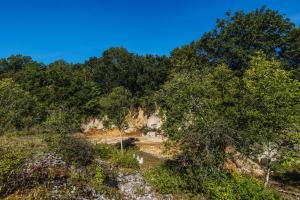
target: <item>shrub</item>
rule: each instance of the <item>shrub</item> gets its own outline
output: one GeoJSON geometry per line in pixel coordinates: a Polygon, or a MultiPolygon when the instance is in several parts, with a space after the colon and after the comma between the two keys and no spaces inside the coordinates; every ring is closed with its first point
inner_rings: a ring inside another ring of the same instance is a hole
{"type": "Polygon", "coordinates": [[[104,169],[99,166],[95,166],[93,172],[93,176],[91,178],[91,184],[96,188],[101,191],[102,189],[103,191],[104,186],[104,182],[106,178],[106,175],[104,169]]]}
{"type": "Polygon", "coordinates": [[[42,131],[47,134],[66,134],[71,132],[77,128],[78,128],[78,124],[79,124],[77,120],[78,117],[76,113],[64,108],[59,107],[52,105],[51,105],[48,112],[48,117],[47,115],[46,119],[41,126],[42,127],[42,131]]]}
{"type": "Polygon", "coordinates": [[[35,108],[37,103],[35,98],[30,94],[22,89],[21,86],[16,83],[11,79],[7,78],[0,80],[0,134],[2,134],[6,131],[11,130],[21,130],[25,128],[30,128],[35,122],[35,108]]]}
{"type": "Polygon", "coordinates": [[[114,155],[118,153],[118,149],[114,146],[107,144],[97,144],[95,147],[95,154],[101,158],[102,159],[103,159],[107,160],[112,158],[113,156],[114,155]]]}
{"type": "Polygon", "coordinates": [[[96,184],[101,185],[102,185],[105,179],[105,175],[104,171],[101,167],[97,166],[95,170],[94,181],[96,184]]]}
{"type": "Polygon", "coordinates": [[[151,169],[144,174],[147,181],[156,188],[159,192],[164,194],[168,194],[173,193],[171,194],[182,192],[185,187],[185,183],[181,177],[177,174],[171,170],[163,166],[158,166],[158,167],[151,169]]]}
{"type": "Polygon", "coordinates": [[[17,182],[15,179],[17,175],[20,171],[22,165],[28,156],[27,152],[25,152],[21,150],[15,149],[16,150],[8,149],[0,149],[0,197],[6,194],[11,190],[15,189],[17,182]]]}
{"type": "Polygon", "coordinates": [[[92,163],[92,162],[94,158],[94,149],[92,145],[84,139],[72,136],[68,136],[54,135],[56,136],[51,137],[49,141],[50,143],[50,147],[56,152],[61,155],[64,160],[75,165],[76,166],[86,166],[92,163]]]}
{"type": "Polygon", "coordinates": [[[117,153],[113,154],[112,158],[110,160],[115,166],[128,169],[132,169],[134,170],[139,168],[139,164],[137,160],[133,157],[134,151],[130,150],[127,151],[122,154],[119,150],[117,153]]]}
{"type": "Polygon", "coordinates": [[[279,196],[271,190],[264,188],[263,184],[257,180],[249,176],[244,176],[240,174],[233,174],[215,170],[216,169],[202,168],[186,169],[181,171],[180,173],[173,170],[163,165],[145,172],[145,177],[147,181],[161,193],[170,193],[174,194],[179,193],[183,193],[187,194],[191,197],[196,197],[196,195],[202,194],[211,199],[238,200],[257,199],[272,200],[279,199],[279,196]]]}
{"type": "Polygon", "coordinates": [[[139,164],[137,160],[133,157],[133,151],[127,151],[123,154],[120,152],[119,152],[116,154],[114,154],[110,161],[117,167],[119,167],[129,169],[134,169],[134,170],[139,168],[139,164]]]}
{"type": "Polygon", "coordinates": [[[292,185],[296,187],[299,187],[300,185],[300,158],[289,158],[284,160],[283,161],[283,162],[276,163],[275,167],[274,168],[274,172],[273,177],[275,180],[287,185],[292,185]]]}
{"type": "Polygon", "coordinates": [[[137,161],[133,156],[134,152],[135,154],[136,149],[132,148],[127,150],[122,154],[119,149],[115,146],[114,146],[107,144],[97,144],[95,148],[96,155],[98,156],[102,159],[108,160],[114,165],[117,167],[119,167],[129,169],[134,169],[134,170],[139,168],[139,165],[137,161]]]}
{"type": "Polygon", "coordinates": [[[262,183],[255,179],[249,176],[242,176],[241,174],[219,173],[218,177],[212,177],[205,185],[205,190],[208,196],[212,199],[240,200],[255,199],[274,200],[280,198],[274,192],[264,187],[262,183]]]}

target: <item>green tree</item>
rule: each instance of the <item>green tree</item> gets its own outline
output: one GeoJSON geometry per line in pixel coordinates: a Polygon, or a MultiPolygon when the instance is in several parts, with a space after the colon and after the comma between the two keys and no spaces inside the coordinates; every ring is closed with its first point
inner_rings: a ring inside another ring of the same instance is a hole
{"type": "Polygon", "coordinates": [[[65,135],[77,129],[79,129],[79,124],[78,119],[77,112],[73,110],[71,110],[62,106],[56,105],[49,105],[48,109],[47,110],[47,116],[43,123],[42,124],[42,131],[47,134],[48,134],[48,136],[55,134],[65,135]]]}
{"type": "Polygon", "coordinates": [[[11,129],[15,129],[20,130],[24,128],[29,128],[34,125],[36,114],[34,109],[36,105],[36,99],[32,97],[29,93],[25,91],[17,84],[11,79],[2,79],[0,82],[0,133],[4,133],[4,131],[11,129]]]}
{"type": "Polygon", "coordinates": [[[192,61],[192,63],[203,63],[197,67],[200,67],[208,63],[214,65],[217,63],[225,63],[232,69],[238,71],[243,71],[248,68],[250,59],[254,55],[256,51],[262,51],[269,57],[281,57],[280,53],[285,45],[287,39],[290,32],[294,27],[294,26],[286,16],[280,14],[276,11],[263,7],[247,13],[239,11],[232,15],[229,11],[226,18],[217,20],[216,28],[208,32],[198,41],[192,43],[189,48],[184,46],[181,51],[181,56],[178,56],[178,49],[172,53],[172,59],[175,60],[174,55],[178,59],[185,65],[192,61]],[[186,55],[188,56],[182,56],[182,54],[186,55]],[[188,53],[185,52],[189,49],[188,53]]]}
{"type": "Polygon", "coordinates": [[[115,125],[120,131],[120,138],[121,150],[123,154],[123,151],[122,131],[124,131],[127,126],[126,117],[128,115],[131,104],[131,93],[123,87],[117,87],[112,89],[111,93],[109,93],[101,97],[100,102],[100,106],[102,110],[102,115],[108,124],[109,125],[115,125]]]}
{"type": "Polygon", "coordinates": [[[28,91],[32,94],[36,96],[40,101],[45,100],[46,92],[46,74],[46,70],[45,66],[35,62],[32,62],[27,64],[13,76],[16,82],[20,85],[21,85],[24,90],[28,91]]]}
{"type": "Polygon", "coordinates": [[[102,89],[106,92],[110,92],[112,88],[122,86],[131,92],[137,99],[148,95],[159,88],[166,80],[168,76],[170,64],[168,58],[164,56],[151,56],[153,55],[140,56],[129,52],[124,48],[110,48],[104,52],[102,56],[98,59],[92,57],[89,61],[85,63],[85,72],[88,69],[92,69],[92,72],[95,82],[99,84],[102,89]]]}
{"type": "Polygon", "coordinates": [[[298,27],[290,32],[288,36],[285,44],[283,50],[282,55],[284,63],[285,61],[286,68],[294,70],[294,77],[299,80],[300,76],[300,28],[298,27]]]}
{"type": "Polygon", "coordinates": [[[234,97],[236,93],[237,82],[238,80],[230,69],[224,65],[220,65],[212,70],[194,71],[187,73],[176,74],[172,80],[166,83],[158,94],[159,105],[161,108],[162,114],[165,118],[163,129],[168,139],[178,144],[184,156],[189,160],[200,161],[207,166],[222,167],[225,155],[224,152],[226,146],[233,143],[232,136],[233,132],[229,118],[231,112],[231,108],[234,103],[234,97]]]}
{"type": "Polygon", "coordinates": [[[47,95],[45,101],[46,101],[48,105],[58,102],[61,104],[63,102],[69,103],[69,97],[71,96],[72,92],[72,79],[74,78],[72,72],[71,65],[65,62],[66,61],[58,60],[60,61],[55,61],[55,62],[48,65],[46,72],[46,77],[47,95]]]}
{"type": "Polygon", "coordinates": [[[245,73],[243,78],[244,88],[241,107],[244,128],[243,132],[244,134],[242,138],[252,152],[259,154],[263,153],[266,157],[266,178],[265,183],[268,184],[273,159],[279,159],[284,154],[280,150],[284,150],[289,141],[289,135],[293,133],[298,128],[294,125],[299,125],[300,102],[299,83],[291,78],[291,73],[282,69],[280,62],[273,59],[269,61],[264,54],[259,53],[254,57],[252,58],[249,69],[245,73]]]}
{"type": "Polygon", "coordinates": [[[0,75],[3,73],[14,73],[26,66],[28,64],[33,62],[32,58],[28,56],[17,55],[13,55],[5,59],[1,59],[0,62],[0,75]]]}
{"type": "Polygon", "coordinates": [[[195,41],[190,44],[179,48],[175,48],[171,53],[170,60],[172,67],[172,71],[178,72],[185,71],[194,70],[203,67],[203,64],[208,63],[207,58],[203,57],[199,57],[197,51],[199,44],[199,42],[195,42],[195,41]]]}

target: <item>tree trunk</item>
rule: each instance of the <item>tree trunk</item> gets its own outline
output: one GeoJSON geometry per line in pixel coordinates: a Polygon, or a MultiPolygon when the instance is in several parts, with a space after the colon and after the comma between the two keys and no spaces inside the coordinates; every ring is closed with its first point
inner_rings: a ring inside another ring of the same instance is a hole
{"type": "Polygon", "coordinates": [[[268,151],[267,158],[267,170],[266,172],[264,186],[267,187],[268,185],[270,176],[271,160],[272,159],[271,156],[271,149],[269,141],[267,147],[268,148],[267,151],[268,151]]]}
{"type": "Polygon", "coordinates": [[[122,131],[120,129],[120,138],[121,152],[122,156],[123,154],[123,144],[122,135],[122,131]]]}
{"type": "Polygon", "coordinates": [[[265,178],[264,187],[267,187],[269,182],[270,174],[270,168],[268,165],[267,170],[265,178]]]}

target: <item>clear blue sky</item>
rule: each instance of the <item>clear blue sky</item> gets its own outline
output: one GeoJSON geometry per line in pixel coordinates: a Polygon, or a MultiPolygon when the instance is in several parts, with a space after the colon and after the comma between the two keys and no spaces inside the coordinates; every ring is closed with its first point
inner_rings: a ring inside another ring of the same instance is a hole
{"type": "Polygon", "coordinates": [[[46,63],[59,59],[63,59],[70,62],[82,62],[92,56],[100,56],[103,51],[110,47],[120,46],[125,47],[130,51],[141,54],[164,54],[168,55],[173,48],[183,45],[200,38],[203,33],[208,31],[214,27],[216,19],[223,17],[225,12],[229,10],[234,11],[242,9],[248,11],[266,5],[270,8],[278,10],[289,17],[295,24],[300,25],[300,0],[295,0],[0,0],[0,58],[6,57],[12,54],[20,54],[32,56],[36,60],[46,63]]]}

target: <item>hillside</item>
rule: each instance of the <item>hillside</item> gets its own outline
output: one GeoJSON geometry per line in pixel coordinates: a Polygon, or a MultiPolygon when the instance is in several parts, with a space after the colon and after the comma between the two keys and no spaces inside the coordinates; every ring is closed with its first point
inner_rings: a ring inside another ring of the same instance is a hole
{"type": "Polygon", "coordinates": [[[137,199],[141,200],[164,199],[213,199],[235,200],[258,199],[272,200],[277,199],[300,199],[300,28],[291,22],[287,16],[266,7],[247,12],[228,13],[223,19],[217,20],[215,27],[200,38],[186,45],[174,49],[169,56],[155,55],[141,55],[129,52],[126,48],[116,47],[105,50],[100,57],[91,57],[83,63],[70,63],[60,60],[47,64],[40,63],[27,56],[14,55],[0,60],[0,199],[11,199],[100,199],[137,199]]]}

